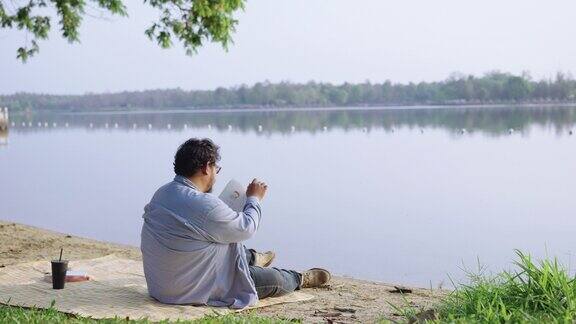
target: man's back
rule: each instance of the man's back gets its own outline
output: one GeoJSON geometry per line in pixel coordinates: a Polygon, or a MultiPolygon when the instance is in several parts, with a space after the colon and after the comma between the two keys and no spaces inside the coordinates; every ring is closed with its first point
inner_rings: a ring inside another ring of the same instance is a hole
{"type": "Polygon", "coordinates": [[[146,278],[150,295],[163,303],[184,304],[203,304],[215,306],[229,306],[235,308],[242,308],[256,303],[257,297],[241,241],[246,240],[258,229],[261,213],[258,198],[249,198],[243,212],[239,213],[233,211],[214,195],[200,192],[191,181],[181,176],[176,176],[174,180],[159,189],[145,209],[141,240],[141,247],[146,278]]]}

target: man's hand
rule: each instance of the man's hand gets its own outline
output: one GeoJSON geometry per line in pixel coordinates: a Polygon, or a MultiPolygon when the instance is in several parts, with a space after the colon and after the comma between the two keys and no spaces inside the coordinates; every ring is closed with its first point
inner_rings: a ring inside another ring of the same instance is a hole
{"type": "Polygon", "coordinates": [[[263,199],[266,193],[268,187],[266,183],[258,181],[256,180],[258,179],[253,179],[251,183],[247,186],[246,196],[249,197],[253,196],[259,198],[259,201],[263,199]]]}

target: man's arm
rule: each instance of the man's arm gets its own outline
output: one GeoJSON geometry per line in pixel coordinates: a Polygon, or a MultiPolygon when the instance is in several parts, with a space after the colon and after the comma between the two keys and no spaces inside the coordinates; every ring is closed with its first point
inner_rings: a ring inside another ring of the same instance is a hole
{"type": "Polygon", "coordinates": [[[223,202],[217,205],[207,216],[203,225],[205,231],[211,241],[224,244],[241,242],[250,238],[257,231],[261,218],[261,208],[259,199],[254,196],[250,196],[247,200],[242,212],[236,212],[223,202]]]}
{"type": "Polygon", "coordinates": [[[204,229],[213,242],[222,243],[237,243],[248,239],[257,231],[261,218],[261,211],[260,202],[265,195],[268,187],[266,183],[258,181],[255,178],[248,186],[246,192],[247,197],[248,197],[242,212],[236,212],[219,199],[219,203],[207,216],[204,223],[204,229]]]}

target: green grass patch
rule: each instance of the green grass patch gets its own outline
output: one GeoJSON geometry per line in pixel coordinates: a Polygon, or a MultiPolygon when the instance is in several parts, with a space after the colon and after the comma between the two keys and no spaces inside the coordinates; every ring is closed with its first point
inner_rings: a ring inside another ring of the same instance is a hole
{"type": "MultiPolygon", "coordinates": [[[[574,323],[576,319],[576,281],[565,267],[561,266],[556,258],[536,262],[528,255],[516,250],[517,259],[514,263],[515,269],[511,271],[504,271],[496,275],[469,274],[470,284],[459,284],[455,290],[441,301],[435,308],[436,320],[428,320],[432,323],[574,323]]],[[[404,313],[406,317],[414,319],[417,312],[414,308],[407,308],[404,313]]]]}
{"type": "MultiPolygon", "coordinates": [[[[32,309],[17,307],[0,305],[0,323],[31,323],[35,324],[54,323],[79,324],[87,324],[91,323],[104,324],[125,324],[127,323],[140,324],[154,323],[147,320],[128,320],[124,318],[94,319],[74,316],[59,312],[52,307],[47,309],[32,309]]],[[[262,324],[279,324],[299,322],[298,320],[288,320],[280,318],[274,318],[262,317],[250,312],[239,314],[215,315],[210,315],[198,320],[188,321],[174,321],[176,322],[164,321],[159,323],[174,323],[207,324],[245,324],[249,323],[262,324]]]]}

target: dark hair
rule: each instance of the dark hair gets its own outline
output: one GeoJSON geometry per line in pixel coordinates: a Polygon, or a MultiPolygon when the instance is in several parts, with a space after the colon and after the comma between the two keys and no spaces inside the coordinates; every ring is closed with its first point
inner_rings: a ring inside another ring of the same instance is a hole
{"type": "Polygon", "coordinates": [[[178,147],[174,160],[174,172],[178,175],[186,177],[190,177],[192,176],[205,165],[215,163],[220,160],[219,147],[211,140],[207,138],[201,139],[191,138],[178,147]]]}

